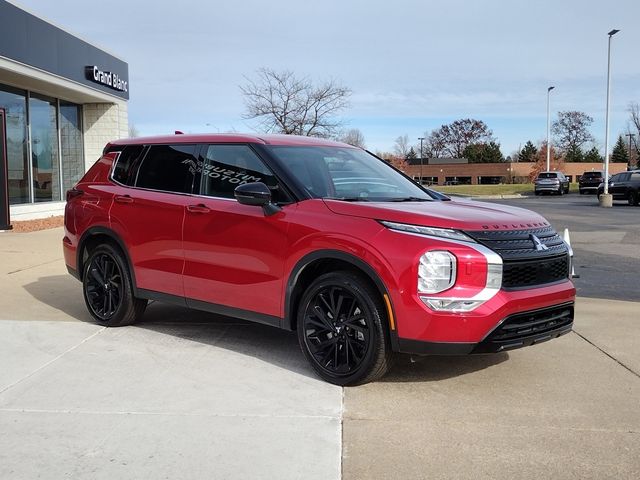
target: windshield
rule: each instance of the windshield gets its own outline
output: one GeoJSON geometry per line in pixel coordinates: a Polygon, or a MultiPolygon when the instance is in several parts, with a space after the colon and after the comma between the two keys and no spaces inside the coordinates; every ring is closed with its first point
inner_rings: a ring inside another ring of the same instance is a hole
{"type": "Polygon", "coordinates": [[[427,192],[395,170],[385,162],[360,149],[341,147],[301,146],[270,146],[270,150],[287,168],[314,198],[324,198],[348,201],[430,201],[434,199],[427,192]]]}

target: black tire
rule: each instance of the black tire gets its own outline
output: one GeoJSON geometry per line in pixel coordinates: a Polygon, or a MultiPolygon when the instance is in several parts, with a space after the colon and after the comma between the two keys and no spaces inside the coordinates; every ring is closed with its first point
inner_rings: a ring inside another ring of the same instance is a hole
{"type": "Polygon", "coordinates": [[[534,195],[537,196],[541,195],[540,194],[540,192],[538,191],[534,191],[534,195]]]}
{"type": "Polygon", "coordinates": [[[561,196],[564,194],[564,188],[561,186],[558,191],[558,195],[561,196]]]}
{"type": "Polygon", "coordinates": [[[102,244],[95,248],[91,253],[84,266],[82,279],[83,287],[83,294],[87,308],[98,324],[110,327],[130,325],[140,320],[147,306],[147,300],[134,297],[130,273],[127,263],[119,249],[109,244],[102,244]]]}
{"type": "Polygon", "coordinates": [[[629,191],[628,196],[628,204],[632,206],[637,206],[638,204],[638,193],[633,191],[629,191]]]}
{"type": "Polygon", "coordinates": [[[580,195],[584,195],[585,193],[585,191],[581,189],[580,188],[579,193],[580,195]]]}
{"type": "Polygon", "coordinates": [[[341,386],[351,386],[367,383],[380,378],[387,372],[391,362],[391,350],[386,328],[386,311],[379,293],[366,278],[359,274],[347,271],[339,271],[321,275],[307,288],[300,302],[297,313],[297,330],[299,343],[304,355],[319,376],[326,381],[341,386]]]}

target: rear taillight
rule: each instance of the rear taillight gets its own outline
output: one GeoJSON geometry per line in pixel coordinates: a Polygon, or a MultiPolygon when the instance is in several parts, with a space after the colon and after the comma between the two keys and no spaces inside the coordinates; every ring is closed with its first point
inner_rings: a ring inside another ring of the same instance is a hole
{"type": "Polygon", "coordinates": [[[80,189],[76,187],[73,187],[66,192],[66,201],[68,202],[73,199],[82,195],[84,192],[80,189]]]}

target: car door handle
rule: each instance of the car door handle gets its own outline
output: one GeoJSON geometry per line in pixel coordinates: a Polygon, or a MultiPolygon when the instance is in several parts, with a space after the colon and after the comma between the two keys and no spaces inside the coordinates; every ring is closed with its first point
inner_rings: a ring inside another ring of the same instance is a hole
{"type": "Polygon", "coordinates": [[[186,207],[188,212],[193,213],[202,214],[211,212],[210,211],[210,209],[203,204],[200,204],[196,205],[190,205],[186,207]]]}
{"type": "Polygon", "coordinates": [[[117,195],[114,197],[114,201],[118,203],[125,204],[129,204],[134,202],[133,198],[128,195],[117,195]]]}

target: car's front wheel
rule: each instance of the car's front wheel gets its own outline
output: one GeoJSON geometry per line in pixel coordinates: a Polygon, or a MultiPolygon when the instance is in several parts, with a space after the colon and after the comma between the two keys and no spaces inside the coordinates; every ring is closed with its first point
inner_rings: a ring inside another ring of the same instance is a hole
{"type": "Polygon", "coordinates": [[[83,291],[85,302],[90,313],[99,324],[111,327],[129,325],[138,321],[142,316],[147,305],[147,300],[135,298],[127,262],[120,251],[109,244],[103,244],[93,250],[84,266],[83,277],[83,291]]]}
{"type": "Polygon", "coordinates": [[[344,386],[367,383],[383,376],[390,366],[391,350],[385,326],[386,313],[380,295],[362,275],[347,271],[340,271],[325,274],[317,278],[306,290],[299,305],[297,317],[297,329],[299,342],[304,355],[321,378],[331,383],[344,386]]]}
{"type": "Polygon", "coordinates": [[[632,206],[634,206],[638,205],[638,193],[636,192],[630,191],[628,195],[628,204],[632,206]]]}

